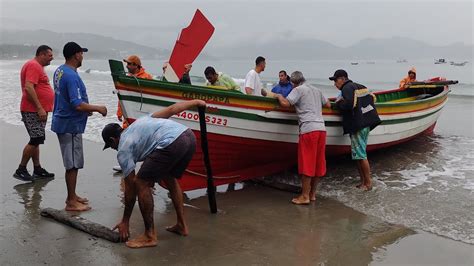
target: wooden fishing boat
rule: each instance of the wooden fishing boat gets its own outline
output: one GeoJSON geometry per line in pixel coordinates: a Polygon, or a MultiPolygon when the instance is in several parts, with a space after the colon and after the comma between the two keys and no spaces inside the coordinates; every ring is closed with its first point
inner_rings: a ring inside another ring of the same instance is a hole
{"type": "MultiPolygon", "coordinates": [[[[231,183],[280,172],[297,164],[298,122],[294,110],[280,107],[275,99],[242,94],[238,92],[226,91],[221,89],[175,83],[163,81],[138,79],[126,75],[122,62],[114,60],[109,60],[113,81],[126,119],[131,123],[136,119],[177,102],[192,99],[201,99],[206,101],[208,105],[205,118],[207,126],[210,156],[216,185],[231,183]]],[[[368,151],[395,145],[409,140],[419,135],[432,132],[448,97],[449,90],[448,85],[456,82],[437,80],[427,83],[415,83],[407,89],[397,89],[386,91],[375,92],[377,99],[376,106],[382,123],[369,134],[368,151]]],[[[324,108],[323,113],[327,130],[327,157],[350,153],[350,141],[348,136],[343,136],[341,117],[337,110],[324,108]]],[[[206,187],[206,174],[202,159],[201,149],[197,146],[197,151],[184,176],[180,180],[183,190],[189,190],[206,187]]],[[[171,118],[193,129],[199,141],[199,116],[197,110],[188,110],[175,115],[171,118]]]]}

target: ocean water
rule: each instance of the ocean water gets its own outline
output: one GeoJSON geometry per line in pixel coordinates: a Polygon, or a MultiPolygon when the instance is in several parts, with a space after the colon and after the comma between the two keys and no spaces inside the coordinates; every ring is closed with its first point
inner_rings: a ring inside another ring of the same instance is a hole
{"type": "MultiPolygon", "coordinates": [[[[375,64],[359,61],[358,65],[351,65],[349,61],[275,61],[267,60],[267,68],[261,75],[267,88],[277,81],[278,71],[283,69],[289,72],[296,70],[302,71],[309,82],[321,88],[326,97],[334,97],[337,92],[328,78],[337,68],[347,69],[351,79],[367,86],[373,90],[382,90],[396,88],[399,81],[413,65],[418,69],[418,80],[439,76],[460,81],[458,85],[452,86],[449,100],[438,122],[433,135],[421,137],[402,145],[369,154],[375,186],[372,192],[364,193],[354,188],[358,178],[356,167],[348,157],[334,158],[328,160],[328,174],[320,185],[319,194],[335,199],[357,210],[393,223],[402,224],[418,230],[422,230],[467,243],[474,244],[474,109],[474,87],[472,58],[470,63],[462,67],[446,64],[437,66],[430,60],[399,63],[394,61],[369,60],[375,64]]],[[[90,102],[94,104],[105,104],[110,112],[105,118],[98,114],[93,114],[89,119],[84,138],[96,142],[102,142],[100,133],[104,124],[117,121],[115,116],[117,102],[107,60],[88,60],[86,56],[83,66],[79,71],[88,90],[90,102]]],[[[19,78],[19,71],[24,61],[0,61],[0,87],[2,94],[0,105],[1,120],[9,124],[22,125],[19,107],[21,94],[19,78]]],[[[191,74],[194,84],[204,83],[203,71],[206,66],[213,65],[217,70],[229,74],[241,85],[245,75],[252,67],[252,61],[222,61],[211,62],[198,60],[194,64],[191,74]]],[[[162,61],[143,61],[148,72],[160,77],[162,61]]],[[[51,80],[53,71],[64,61],[58,59],[53,61],[53,65],[46,67],[46,71],[51,80]]],[[[9,136],[1,136],[5,140],[9,136]]]]}

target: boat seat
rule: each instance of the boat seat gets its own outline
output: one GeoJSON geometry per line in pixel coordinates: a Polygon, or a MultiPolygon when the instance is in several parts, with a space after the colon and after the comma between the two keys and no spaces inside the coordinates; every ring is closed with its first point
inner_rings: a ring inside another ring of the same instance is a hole
{"type": "Polygon", "coordinates": [[[419,100],[429,98],[433,96],[432,94],[421,94],[417,96],[416,95],[416,100],[419,100]]]}
{"type": "Polygon", "coordinates": [[[394,103],[407,102],[416,100],[416,97],[404,97],[406,98],[402,98],[394,100],[389,101],[390,103],[394,103]]]}
{"type": "Polygon", "coordinates": [[[420,95],[409,97],[402,98],[390,101],[388,102],[393,103],[397,103],[413,101],[418,100],[429,98],[433,96],[432,94],[420,94],[420,95]]]}

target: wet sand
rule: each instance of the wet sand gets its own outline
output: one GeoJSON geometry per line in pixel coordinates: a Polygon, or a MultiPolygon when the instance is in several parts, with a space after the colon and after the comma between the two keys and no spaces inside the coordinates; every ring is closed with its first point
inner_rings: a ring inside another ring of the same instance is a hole
{"type": "MultiPolygon", "coordinates": [[[[289,203],[294,194],[255,184],[238,185],[238,190],[224,193],[225,187],[218,189],[217,201],[219,213],[215,215],[209,213],[206,198],[203,191],[189,192],[185,213],[191,234],[186,238],[166,232],[163,227],[175,223],[175,213],[166,191],[157,186],[155,193],[155,223],[159,241],[157,247],[138,250],[129,249],[123,244],[113,244],[38,215],[41,207],[64,208],[66,193],[63,167],[56,135],[48,134],[46,144],[41,147],[42,166],[56,174],[56,179],[51,181],[39,181],[29,184],[23,184],[11,176],[18,165],[22,149],[27,140],[27,134],[23,127],[0,123],[1,169],[0,265],[48,264],[92,265],[133,264],[227,265],[368,265],[420,264],[441,265],[472,265],[474,261],[474,246],[401,226],[387,223],[375,217],[364,215],[336,201],[319,197],[317,203],[306,206],[295,206],[289,203]]],[[[120,220],[123,210],[120,187],[121,176],[113,174],[112,167],[115,163],[115,151],[103,151],[100,143],[84,141],[86,162],[85,168],[79,172],[77,190],[79,195],[88,197],[93,210],[80,215],[90,220],[112,227],[120,220]]],[[[131,235],[135,236],[143,231],[143,224],[137,203],[131,221],[131,235]]]]}

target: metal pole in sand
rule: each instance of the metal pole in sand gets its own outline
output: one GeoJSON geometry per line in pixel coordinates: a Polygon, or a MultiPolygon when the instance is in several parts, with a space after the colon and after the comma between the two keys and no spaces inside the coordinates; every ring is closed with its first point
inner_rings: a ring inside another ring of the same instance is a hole
{"type": "Polygon", "coordinates": [[[201,142],[201,147],[204,157],[204,163],[206,168],[207,178],[207,192],[209,203],[211,213],[216,213],[217,211],[216,197],[215,192],[216,194],[216,189],[214,185],[212,172],[210,162],[208,147],[207,133],[207,129],[205,119],[205,107],[198,106],[200,126],[201,142]]]}

